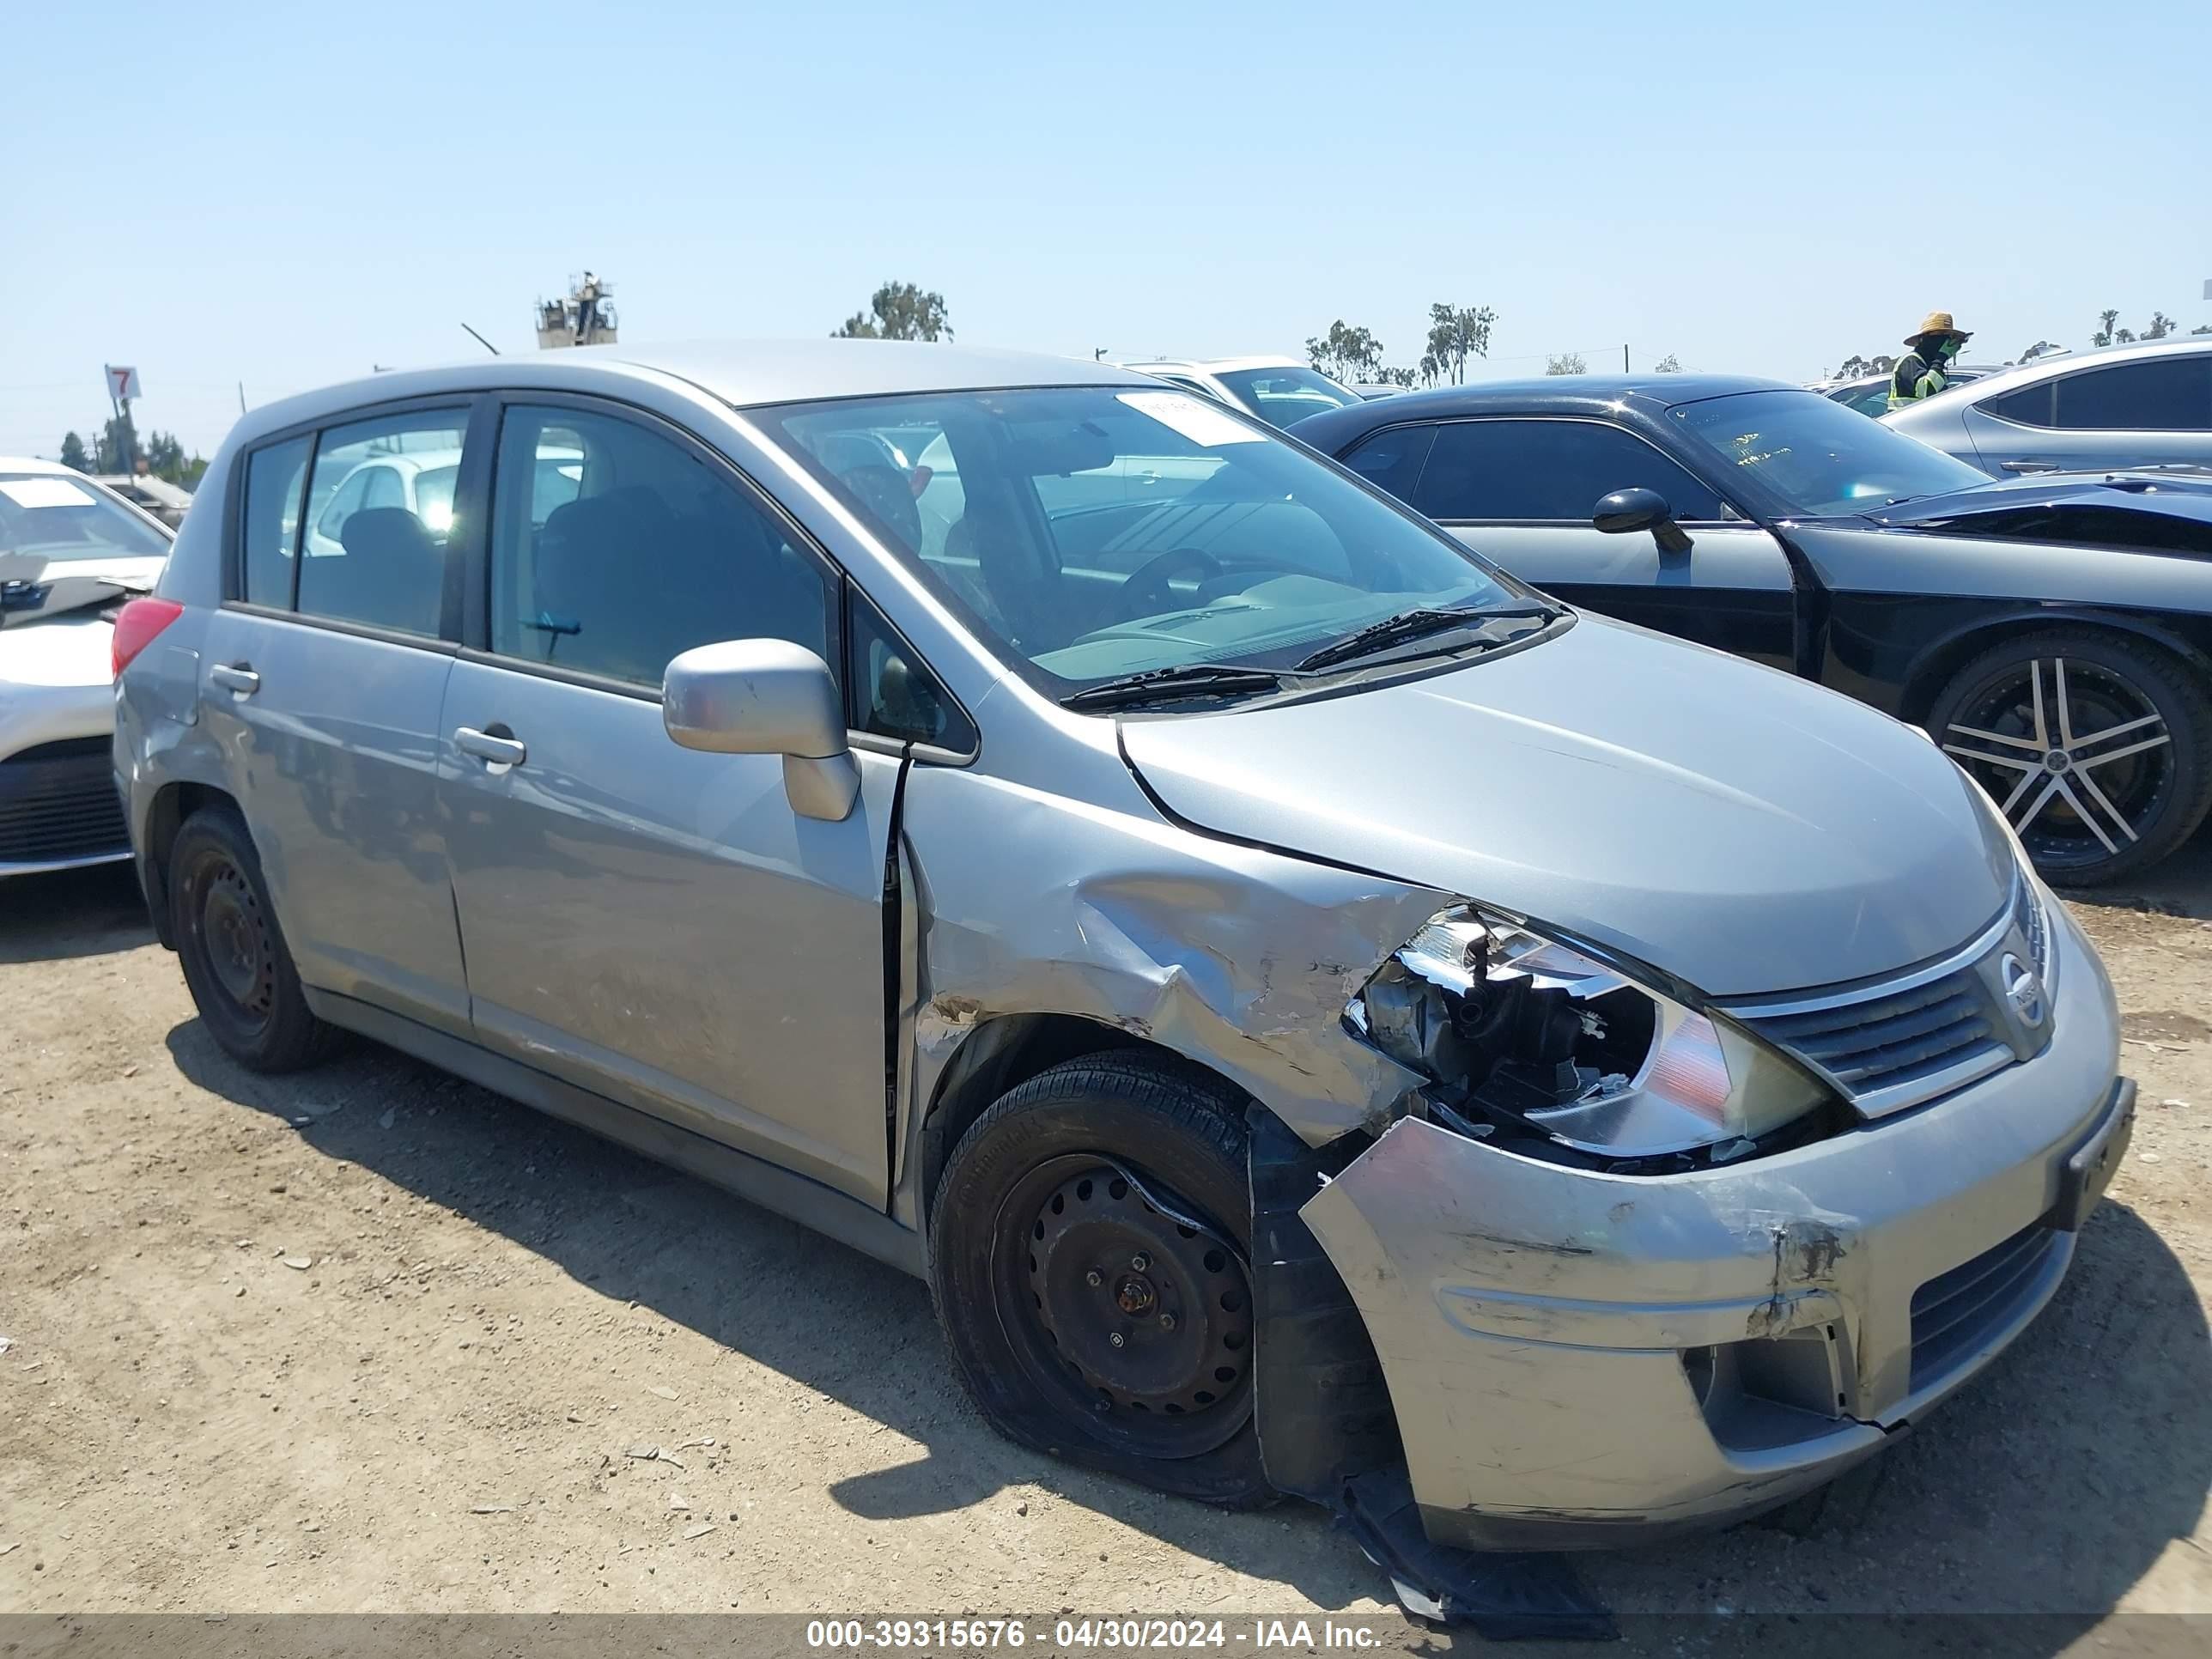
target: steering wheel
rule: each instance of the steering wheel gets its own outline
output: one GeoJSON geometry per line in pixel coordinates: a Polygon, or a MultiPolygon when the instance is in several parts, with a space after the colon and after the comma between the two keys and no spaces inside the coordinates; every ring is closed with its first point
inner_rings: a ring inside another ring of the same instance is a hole
{"type": "Polygon", "coordinates": [[[1170,574],[1187,568],[1198,569],[1206,580],[1218,579],[1226,574],[1223,564],[1210,553],[1195,547],[1179,547],[1154,556],[1130,574],[1116,594],[1116,619],[1125,621],[1167,610],[1172,599],[1169,581],[1170,574]]]}

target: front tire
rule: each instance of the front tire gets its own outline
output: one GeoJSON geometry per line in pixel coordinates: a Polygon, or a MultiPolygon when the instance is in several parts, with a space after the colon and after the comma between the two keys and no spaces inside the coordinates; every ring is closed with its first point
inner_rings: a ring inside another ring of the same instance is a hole
{"type": "Polygon", "coordinates": [[[1243,1097],[1197,1068],[1149,1056],[1109,1052],[1060,1064],[1000,1097],[961,1137],[938,1189],[930,1224],[932,1297],[962,1381],[988,1421],[1016,1442],[1174,1493],[1234,1508],[1263,1504],[1276,1496],[1262,1469],[1252,1408],[1253,1300],[1249,1266],[1250,1212],[1243,1097]]]}
{"type": "Polygon", "coordinates": [[[2187,666],[2148,644],[2087,629],[2066,629],[2020,635],[1997,644],[1966,664],[1936,696],[1926,726],[1936,740],[1997,802],[2045,878],[2059,886],[2103,885],[2146,870],[2171,854],[2200,826],[2212,804],[2212,703],[2187,666]]]}
{"type": "Polygon", "coordinates": [[[309,1011],[295,966],[276,922],[250,835],[234,811],[210,806],[196,812],[181,828],[171,849],[167,882],[173,931],[187,985],[205,1025],[221,1048],[247,1068],[267,1074],[297,1070],[321,1060],[334,1049],[340,1034],[309,1011]]]}

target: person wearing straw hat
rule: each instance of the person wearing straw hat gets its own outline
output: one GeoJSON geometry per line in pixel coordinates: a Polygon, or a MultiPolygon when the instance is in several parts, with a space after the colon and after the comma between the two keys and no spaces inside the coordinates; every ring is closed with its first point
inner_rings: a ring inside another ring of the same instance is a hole
{"type": "Polygon", "coordinates": [[[1893,411],[1944,390],[1948,384],[1943,368],[1954,359],[1971,335],[1956,328],[1953,314],[1947,311],[1930,311],[1917,331],[1904,342],[1911,349],[1895,362],[1887,408],[1893,411]]]}

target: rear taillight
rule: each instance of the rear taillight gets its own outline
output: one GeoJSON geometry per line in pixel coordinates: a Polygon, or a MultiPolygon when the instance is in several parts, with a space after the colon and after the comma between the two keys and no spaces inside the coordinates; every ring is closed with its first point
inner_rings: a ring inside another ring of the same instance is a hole
{"type": "Polygon", "coordinates": [[[126,602],[113,622],[111,651],[112,677],[118,679],[124,670],[155,637],[182,614],[184,607],[178,602],[159,598],[140,597],[126,602]]]}

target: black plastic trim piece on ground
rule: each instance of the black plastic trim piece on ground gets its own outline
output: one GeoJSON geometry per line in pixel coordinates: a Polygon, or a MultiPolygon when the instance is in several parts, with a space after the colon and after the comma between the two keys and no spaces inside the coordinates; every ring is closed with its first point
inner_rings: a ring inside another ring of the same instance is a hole
{"type": "Polygon", "coordinates": [[[1476,1553],[1433,1543],[1425,1535],[1406,1473],[1401,1467],[1362,1475],[1346,1484],[1334,1519],[1390,1577],[1401,1603],[1415,1616],[1440,1624],[1466,1624],[1486,1640],[1536,1639],[1610,1641],[1620,1634],[1609,1612],[1594,1598],[1567,1558],[1559,1553],[1476,1553]]]}
{"type": "Polygon", "coordinates": [[[1474,1553],[1430,1541],[1415,1505],[1385,1380],[1357,1305],[1298,1211],[1322,1184],[1366,1149],[1365,1138],[1353,1134],[1316,1152],[1262,1106],[1249,1111],[1249,1165],[1253,1210],[1251,1267],[1255,1315],[1254,1373],[1261,1455],[1267,1480],[1279,1490],[1322,1505],[1389,1576],[1407,1611],[1431,1622],[1467,1625],[1485,1638],[1613,1639],[1618,1629],[1563,1555],[1525,1553],[1474,1553]]]}

